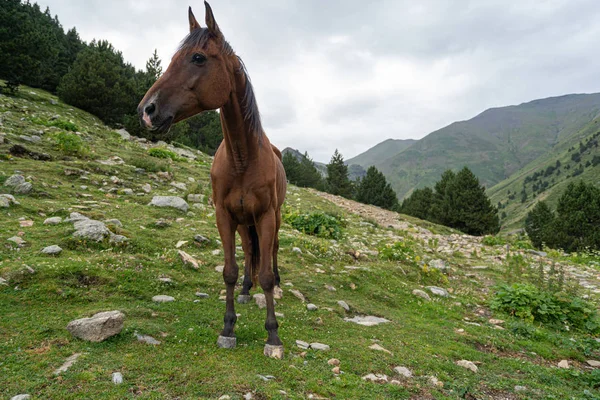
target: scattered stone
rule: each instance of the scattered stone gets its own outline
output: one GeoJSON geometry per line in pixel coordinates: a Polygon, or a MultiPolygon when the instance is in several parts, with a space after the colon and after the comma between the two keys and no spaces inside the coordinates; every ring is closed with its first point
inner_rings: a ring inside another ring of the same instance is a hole
{"type": "Polygon", "coordinates": [[[213,256],[217,256],[220,255],[221,251],[220,249],[216,249],[211,252],[211,253],[213,256]]]}
{"type": "Polygon", "coordinates": [[[175,301],[175,298],[171,296],[165,295],[157,295],[152,297],[152,301],[159,303],[171,302],[175,301]]]}
{"type": "Polygon", "coordinates": [[[197,292],[196,291],[195,295],[200,298],[207,298],[210,296],[207,293],[197,292]]]}
{"type": "Polygon", "coordinates": [[[162,343],[149,335],[141,335],[137,333],[135,333],[135,336],[139,342],[141,342],[152,345],[159,345],[162,343]]]}
{"type": "Polygon", "coordinates": [[[562,360],[558,363],[558,367],[561,368],[565,369],[569,369],[570,367],[568,360],[562,360]]]}
{"type": "Polygon", "coordinates": [[[310,348],[315,350],[326,351],[330,350],[330,346],[325,344],[321,344],[321,343],[316,342],[310,344],[310,348]]]}
{"type": "Polygon", "coordinates": [[[223,265],[220,265],[215,267],[215,271],[219,273],[223,273],[224,267],[223,265]]]}
{"type": "Polygon", "coordinates": [[[308,303],[306,307],[308,311],[315,311],[319,308],[317,306],[311,303],[308,303]]]}
{"type": "Polygon", "coordinates": [[[303,294],[299,291],[295,289],[291,289],[290,292],[296,297],[303,302],[306,302],[306,300],[303,294]]]}
{"type": "Polygon", "coordinates": [[[62,373],[67,371],[77,360],[81,355],[81,353],[75,353],[66,359],[62,366],[57,369],[54,371],[54,375],[58,375],[62,373]]]}
{"type": "Polygon", "coordinates": [[[302,254],[302,250],[301,249],[297,247],[293,247],[292,250],[292,252],[300,254],[302,254]]]}
{"type": "Polygon", "coordinates": [[[15,187],[14,186],[13,192],[16,194],[27,194],[31,192],[33,188],[33,187],[32,183],[28,182],[24,182],[15,187]]]}
{"type": "Polygon", "coordinates": [[[267,375],[257,374],[257,377],[261,379],[266,382],[276,379],[276,377],[272,375],[267,375]]]}
{"type": "Polygon", "coordinates": [[[171,278],[169,277],[160,277],[159,280],[160,282],[167,283],[171,283],[173,282],[171,278]]]}
{"type": "Polygon", "coordinates": [[[181,250],[178,250],[178,253],[181,258],[184,265],[188,267],[188,265],[194,269],[199,269],[199,264],[197,260],[193,257],[187,253],[181,250]]]}
{"type": "Polygon", "coordinates": [[[471,269],[478,270],[487,270],[488,268],[488,266],[474,266],[472,267],[471,268],[471,269]]]}
{"type": "Polygon", "coordinates": [[[346,311],[348,312],[350,311],[350,307],[349,306],[345,301],[341,300],[336,303],[346,311]]]}
{"type": "Polygon", "coordinates": [[[429,384],[433,386],[439,387],[443,387],[444,385],[444,383],[438,380],[437,377],[433,376],[429,376],[428,379],[429,384]]]}
{"type": "Polygon", "coordinates": [[[41,251],[44,254],[53,255],[57,255],[61,253],[62,252],[62,248],[57,245],[54,245],[46,247],[41,251]]]}
{"type": "Polygon", "coordinates": [[[332,366],[339,366],[340,364],[340,360],[335,358],[332,358],[328,360],[328,364],[332,366]]]}
{"type": "Polygon", "coordinates": [[[177,242],[175,247],[178,249],[182,247],[183,246],[189,242],[187,241],[179,241],[177,242]]]}
{"type": "Polygon", "coordinates": [[[3,285],[8,286],[8,281],[5,279],[1,277],[0,278],[0,285],[3,285]]]}
{"type": "Polygon", "coordinates": [[[514,388],[514,391],[517,392],[527,391],[527,387],[525,386],[516,385],[514,388]]]}
{"type": "Polygon", "coordinates": [[[254,301],[255,299],[256,304],[259,308],[260,309],[266,308],[267,304],[265,295],[261,293],[258,293],[253,295],[254,301]]]}
{"type": "Polygon", "coordinates": [[[161,207],[171,207],[179,210],[185,212],[187,212],[189,208],[188,203],[183,199],[179,197],[173,196],[154,196],[152,200],[148,205],[152,206],[161,207]]]}
{"type": "Polygon", "coordinates": [[[489,321],[488,322],[493,325],[500,325],[504,323],[505,322],[504,320],[496,319],[489,319],[489,321]]]}
{"type": "Polygon", "coordinates": [[[199,234],[198,234],[194,236],[194,240],[196,243],[205,244],[210,242],[211,241],[207,238],[199,234]]]}
{"type": "Polygon", "coordinates": [[[18,236],[14,236],[12,237],[7,239],[7,241],[10,241],[20,246],[24,245],[27,242],[20,237],[18,236]]]}
{"type": "Polygon", "coordinates": [[[600,368],[600,361],[594,360],[586,360],[587,364],[591,366],[596,368],[600,368]]]}
{"type": "Polygon", "coordinates": [[[33,220],[21,220],[20,222],[19,220],[20,227],[29,227],[33,226],[34,222],[33,220]]]}
{"type": "Polygon", "coordinates": [[[171,226],[172,224],[171,222],[162,218],[155,222],[155,226],[161,228],[165,228],[171,226]]]}
{"type": "Polygon", "coordinates": [[[204,203],[205,197],[205,195],[201,194],[189,194],[187,197],[187,201],[191,203],[204,203]]]}
{"type": "Polygon", "coordinates": [[[126,237],[122,235],[111,235],[109,241],[109,243],[123,243],[128,241],[129,239],[126,237]]]}
{"type": "Polygon", "coordinates": [[[402,366],[397,366],[399,367],[395,367],[394,370],[397,374],[405,378],[411,378],[413,375],[411,371],[407,368],[402,366]]]}
{"type": "Polygon", "coordinates": [[[378,325],[383,323],[387,323],[392,322],[384,318],[377,317],[373,316],[356,316],[352,318],[344,318],[344,321],[348,322],[352,322],[360,325],[367,326],[373,326],[378,325]]]}
{"type": "Polygon", "coordinates": [[[25,177],[22,175],[16,174],[11,176],[4,182],[4,186],[9,187],[16,187],[23,183],[25,183],[25,177]]]}
{"type": "MultiPolygon", "coordinates": [[[[123,140],[127,141],[131,140],[131,136],[127,130],[123,128],[116,131],[117,135],[118,133],[122,139],[123,140]]],[[[114,377],[114,374],[113,375],[114,377]]],[[[113,380],[114,382],[114,379],[113,380]]]]}
{"type": "MultiPolygon", "coordinates": [[[[106,160],[97,160],[98,163],[105,165],[113,166],[116,165],[121,165],[125,163],[123,159],[117,156],[114,156],[110,157],[106,160]]],[[[112,176],[111,179],[113,178],[112,176]]]]}
{"type": "Polygon", "coordinates": [[[336,290],[336,288],[331,285],[326,285],[325,287],[328,291],[335,292],[336,290]]]}
{"type": "Polygon", "coordinates": [[[457,365],[470,370],[473,372],[477,373],[478,372],[478,368],[473,362],[466,360],[461,360],[456,362],[457,365]]]}
{"type": "Polygon", "coordinates": [[[15,396],[14,396],[9,400],[30,400],[31,398],[32,397],[28,394],[20,394],[15,396]]]}
{"type": "Polygon", "coordinates": [[[11,204],[10,200],[7,198],[3,196],[0,196],[0,208],[9,208],[11,204]]]}
{"type": "Polygon", "coordinates": [[[61,223],[62,222],[62,218],[60,217],[49,217],[51,218],[47,218],[43,223],[45,225],[56,225],[61,223]]]}
{"type": "Polygon", "coordinates": [[[276,300],[282,299],[283,295],[283,291],[279,286],[275,286],[273,290],[273,295],[276,300]]]}
{"type": "Polygon", "coordinates": [[[224,395],[218,398],[220,399],[217,400],[229,400],[232,398],[228,395],[224,395]]]}
{"type": "Polygon", "coordinates": [[[433,294],[442,297],[449,297],[449,294],[446,289],[441,288],[436,286],[427,286],[426,288],[433,294]]]}
{"type": "Polygon", "coordinates": [[[296,344],[299,348],[304,349],[309,349],[310,345],[308,342],[305,342],[300,340],[296,340],[296,344]]]}
{"type": "Polygon", "coordinates": [[[370,348],[370,349],[378,351],[382,351],[391,355],[392,353],[392,352],[386,349],[378,344],[374,344],[368,347],[370,348]]]}
{"type": "Polygon", "coordinates": [[[429,295],[425,292],[419,289],[414,289],[412,292],[412,294],[423,299],[427,301],[431,301],[431,299],[429,295]]]}
{"type": "Polygon", "coordinates": [[[331,369],[333,370],[331,370],[335,375],[339,375],[341,372],[340,367],[338,366],[335,367],[331,369]]]}
{"type": "Polygon", "coordinates": [[[429,266],[434,269],[436,269],[443,272],[448,270],[449,268],[448,266],[443,260],[439,259],[434,259],[436,260],[432,260],[429,262],[429,266]]]}
{"type": "Polygon", "coordinates": [[[187,185],[185,183],[179,182],[171,182],[170,185],[180,190],[186,191],[187,189],[187,185]]]}
{"type": "Polygon", "coordinates": [[[73,233],[73,237],[90,240],[94,241],[99,242],[113,235],[103,222],[90,219],[85,219],[77,220],[74,225],[76,231],[73,233]]]}
{"type": "Polygon", "coordinates": [[[114,372],[112,375],[112,380],[113,384],[118,385],[123,383],[123,377],[121,373],[119,372],[114,372]]]}
{"type": "Polygon", "coordinates": [[[386,374],[375,374],[371,373],[362,377],[363,380],[372,382],[377,383],[388,383],[389,380],[386,374]]]}
{"type": "Polygon", "coordinates": [[[249,392],[244,395],[243,394],[243,399],[246,400],[252,400],[254,397],[252,393],[250,392],[249,392]]]}
{"type": "Polygon", "coordinates": [[[526,251],[530,254],[535,255],[541,257],[547,257],[547,253],[543,251],[539,251],[531,249],[529,249],[526,251]]]}
{"type": "Polygon", "coordinates": [[[107,224],[113,225],[119,227],[123,227],[123,225],[120,220],[116,219],[107,219],[109,220],[105,220],[104,223],[107,224]]]}
{"type": "Polygon", "coordinates": [[[72,321],[67,326],[67,330],[74,336],[87,341],[96,342],[100,342],[121,332],[125,315],[119,311],[107,311],[98,313],[89,318],[84,318],[72,321]]]}

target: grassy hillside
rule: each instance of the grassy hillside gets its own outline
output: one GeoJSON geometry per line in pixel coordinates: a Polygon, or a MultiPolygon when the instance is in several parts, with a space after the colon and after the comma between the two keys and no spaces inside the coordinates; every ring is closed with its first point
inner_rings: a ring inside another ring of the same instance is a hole
{"type": "Polygon", "coordinates": [[[547,201],[552,208],[556,207],[558,199],[570,182],[584,181],[600,187],[600,119],[597,118],[568,139],[561,142],[550,151],[538,158],[510,177],[489,189],[488,193],[493,203],[499,205],[499,213],[506,216],[500,220],[504,231],[523,227],[525,216],[539,200],[547,201]],[[523,202],[523,190],[526,194],[526,198],[523,202]]]}
{"type": "MultiPolygon", "coordinates": [[[[253,304],[237,305],[237,349],[218,349],[216,343],[225,311],[222,276],[215,268],[224,263],[213,210],[208,200],[210,157],[186,148],[158,146],[113,132],[94,117],[59,102],[46,92],[23,87],[18,97],[0,96],[0,194],[11,191],[4,185],[12,174],[22,174],[34,188],[27,194],[15,194],[17,203],[0,210],[0,396],[5,399],[26,392],[34,398],[75,399],[155,399],[240,398],[449,399],[465,398],[492,399],[593,398],[600,383],[599,373],[585,362],[600,359],[600,342],[593,335],[529,323],[489,310],[494,285],[507,277],[505,246],[485,246],[479,238],[458,235],[446,228],[310,190],[289,187],[284,213],[289,215],[325,212],[338,218],[342,234],[337,240],[306,235],[285,222],[281,231],[280,266],[283,294],[276,307],[285,354],[283,361],[263,357],[265,311],[253,304]],[[69,321],[109,310],[121,310],[126,316],[123,332],[99,344],[76,339],[65,328],[69,321]],[[73,238],[74,223],[43,224],[50,217],[68,218],[74,211],[102,222],[114,233],[128,238],[123,243],[97,242],[73,238]],[[154,195],[188,196],[198,194],[188,212],[148,206],[154,195]],[[344,319],[367,315],[385,318],[390,322],[375,326],[361,326],[344,319]],[[200,261],[197,271],[183,264],[178,254],[178,247],[200,261]],[[295,340],[328,344],[329,351],[300,349],[295,340]],[[389,383],[375,383],[362,378],[371,374],[387,374],[389,383]],[[308,312],[306,304],[291,293],[294,288],[319,308],[308,312]],[[41,253],[41,249],[56,244],[64,250],[55,257],[41,253]],[[54,373],[73,354],[81,355],[67,371],[54,373]],[[152,336],[161,343],[152,345],[137,341],[135,333],[152,336]],[[427,287],[435,285],[448,291],[448,297],[435,296],[427,287]],[[172,295],[174,302],[158,303],[151,299],[156,295],[172,295]],[[461,359],[474,362],[477,373],[457,364],[461,359]],[[394,367],[408,367],[413,377],[401,377],[394,367]],[[340,360],[340,373],[335,373],[328,361],[334,358],[340,360]],[[112,384],[111,373],[121,372],[123,384],[112,384]],[[430,301],[412,293],[415,289],[429,292],[430,301]],[[556,367],[561,360],[568,360],[569,369],[556,367]],[[348,312],[337,303],[343,300],[350,307],[348,312]]],[[[563,266],[594,302],[600,293],[596,260],[565,257],[555,253],[541,261],[563,266]]],[[[528,265],[537,266],[540,259],[525,250],[516,250],[528,265]]],[[[513,249],[526,249],[527,242],[513,242],[513,249]]],[[[238,264],[244,263],[238,248],[238,264]]]]}
{"type": "Polygon", "coordinates": [[[346,160],[346,164],[350,165],[354,164],[359,165],[366,169],[370,166],[380,163],[384,160],[396,155],[409,147],[417,141],[413,139],[400,140],[398,139],[387,139],[364,152],[350,159],[346,160]]]}
{"type": "Polygon", "coordinates": [[[457,169],[467,166],[475,173],[486,186],[491,187],[507,178],[541,156],[574,143],[579,132],[600,114],[600,94],[581,94],[564,96],[532,101],[521,105],[490,109],[467,121],[457,122],[430,134],[399,154],[376,165],[386,176],[401,198],[409,194],[414,188],[433,185],[439,178],[442,172],[448,168],[457,169]]]}

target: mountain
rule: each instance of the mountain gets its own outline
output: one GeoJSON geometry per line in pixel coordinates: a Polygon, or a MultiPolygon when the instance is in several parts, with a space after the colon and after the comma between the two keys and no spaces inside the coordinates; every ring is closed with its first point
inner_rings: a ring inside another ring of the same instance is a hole
{"type": "Polygon", "coordinates": [[[350,159],[346,160],[346,164],[350,165],[354,164],[359,165],[366,169],[370,166],[374,165],[388,158],[396,155],[409,147],[417,141],[413,139],[400,140],[402,139],[387,139],[364,152],[350,159]]]}
{"type": "MultiPolygon", "coordinates": [[[[284,155],[287,153],[291,153],[296,159],[300,161],[303,157],[303,153],[295,149],[288,147],[287,147],[282,151],[282,155],[284,155]]],[[[327,171],[326,164],[318,162],[313,160],[313,163],[322,176],[326,176],[327,175],[327,171]]]]}
{"type": "Polygon", "coordinates": [[[564,149],[579,142],[581,130],[600,115],[600,94],[595,94],[576,94],[531,101],[520,105],[489,109],[467,121],[456,122],[426,136],[398,154],[374,164],[383,173],[401,198],[411,193],[415,188],[433,185],[445,169],[457,170],[467,165],[488,188],[498,184],[540,157],[560,149],[564,149]]]}

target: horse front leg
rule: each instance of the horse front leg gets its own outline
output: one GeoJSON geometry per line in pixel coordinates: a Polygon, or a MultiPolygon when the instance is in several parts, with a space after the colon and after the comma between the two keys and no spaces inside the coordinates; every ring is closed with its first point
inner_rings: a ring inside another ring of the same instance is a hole
{"type": "Polygon", "coordinates": [[[258,236],[261,256],[260,258],[259,281],[265,295],[267,306],[267,315],[265,325],[268,335],[267,343],[264,348],[264,353],[266,356],[280,359],[283,358],[283,344],[278,335],[278,325],[275,314],[273,290],[275,285],[275,278],[272,267],[272,257],[276,232],[276,220],[275,211],[272,210],[263,216],[257,226],[258,236]]]}
{"type": "Polygon", "coordinates": [[[228,212],[220,207],[216,207],[216,220],[223,247],[225,264],[224,263],[223,277],[226,287],[226,310],[224,318],[224,327],[217,341],[218,346],[222,348],[233,348],[237,345],[234,331],[234,327],[237,319],[234,306],[234,291],[238,276],[238,267],[235,258],[235,236],[236,224],[232,219],[228,212]]]}
{"type": "Polygon", "coordinates": [[[252,254],[253,250],[252,243],[248,226],[239,225],[237,230],[242,240],[242,246],[244,253],[244,260],[245,264],[243,285],[242,290],[237,300],[239,304],[240,303],[244,304],[249,302],[251,298],[250,294],[250,290],[253,286],[252,281],[252,254]]]}

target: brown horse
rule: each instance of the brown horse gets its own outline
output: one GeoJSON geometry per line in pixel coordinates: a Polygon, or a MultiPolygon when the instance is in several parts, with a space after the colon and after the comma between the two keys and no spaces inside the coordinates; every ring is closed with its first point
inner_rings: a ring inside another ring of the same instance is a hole
{"type": "Polygon", "coordinates": [[[249,300],[249,289],[258,281],[265,294],[267,306],[266,329],[269,335],[264,351],[265,356],[283,358],[283,345],[278,336],[278,324],[275,316],[273,289],[280,282],[277,268],[278,236],[281,218],[280,210],[286,194],[286,178],[279,150],[271,145],[263,130],[252,86],[243,63],[235,54],[219,29],[210,6],[205,2],[207,28],[202,28],[189,8],[189,35],[184,39],[166,71],[147,93],[137,109],[143,124],[146,128],[165,135],[172,124],[207,110],[219,109],[224,139],[216,153],[211,170],[211,179],[217,226],[221,237],[225,261],[223,276],[226,287],[226,310],[223,330],[217,342],[220,347],[233,348],[236,344],[234,326],[237,318],[234,307],[234,290],[238,277],[238,266],[235,259],[235,231],[240,234],[245,257],[245,275],[242,292],[237,301],[244,302],[249,300]]]}

